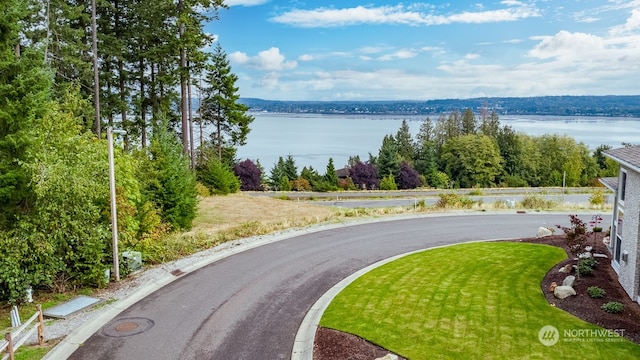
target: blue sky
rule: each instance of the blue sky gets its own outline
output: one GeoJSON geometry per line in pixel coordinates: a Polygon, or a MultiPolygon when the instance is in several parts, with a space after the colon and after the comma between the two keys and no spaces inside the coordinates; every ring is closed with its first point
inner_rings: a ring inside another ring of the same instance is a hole
{"type": "Polygon", "coordinates": [[[431,1],[426,2],[362,1],[347,0],[318,1],[225,0],[229,8],[220,10],[219,19],[207,25],[205,31],[216,36],[228,56],[242,96],[276,100],[419,100],[505,96],[574,95],[640,95],[640,1],[602,0],[566,1],[546,0],[454,2],[431,1]]]}

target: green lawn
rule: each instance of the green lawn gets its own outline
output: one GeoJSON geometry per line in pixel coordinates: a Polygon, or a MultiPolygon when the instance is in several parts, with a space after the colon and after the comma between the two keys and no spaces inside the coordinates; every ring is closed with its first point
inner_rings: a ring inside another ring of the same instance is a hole
{"type": "Polygon", "coordinates": [[[618,337],[607,337],[590,331],[600,329],[548,304],[540,290],[540,283],[546,272],[556,264],[566,258],[566,254],[559,248],[543,245],[507,242],[473,243],[430,250],[410,255],[375,269],[356,280],[335,298],[323,315],[319,325],[355,334],[410,359],[449,359],[453,358],[476,359],[607,359],[640,358],[640,346],[618,337]],[[546,347],[539,339],[540,328],[552,324],[558,331],[558,343],[546,347]]]}

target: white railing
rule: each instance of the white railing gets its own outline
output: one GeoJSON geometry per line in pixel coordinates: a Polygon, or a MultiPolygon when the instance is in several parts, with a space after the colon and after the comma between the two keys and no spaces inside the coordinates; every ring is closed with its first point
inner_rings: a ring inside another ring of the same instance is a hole
{"type": "Polygon", "coordinates": [[[38,343],[44,346],[44,320],[41,305],[36,305],[37,312],[28,320],[23,324],[19,326],[13,331],[5,333],[5,340],[0,341],[0,354],[6,351],[6,353],[2,356],[1,360],[14,360],[14,355],[18,348],[23,345],[30,336],[37,330],[38,343]],[[38,318],[38,324],[25,332],[25,330],[38,318]]]}

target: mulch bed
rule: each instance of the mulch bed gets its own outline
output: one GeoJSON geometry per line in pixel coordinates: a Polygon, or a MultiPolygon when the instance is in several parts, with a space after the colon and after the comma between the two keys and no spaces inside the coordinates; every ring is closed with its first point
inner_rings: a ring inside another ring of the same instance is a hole
{"type": "MultiPolygon", "coordinates": [[[[569,264],[576,264],[573,256],[566,245],[565,235],[554,235],[543,238],[525,238],[517,241],[546,244],[563,248],[570,258],[553,267],[546,275],[541,284],[541,288],[546,298],[549,303],[586,321],[610,330],[623,330],[624,337],[632,341],[640,344],[640,305],[629,298],[618,282],[616,274],[610,264],[610,259],[597,259],[599,263],[592,276],[577,276],[574,285],[577,295],[561,300],[556,298],[549,289],[553,281],[560,285],[568,274],[558,272],[559,267],[569,264]],[[624,304],[624,311],[619,314],[611,314],[601,310],[601,305],[610,301],[616,301],[624,304]],[[593,299],[586,293],[589,286],[598,286],[606,291],[605,297],[600,299],[593,299]]],[[[330,329],[319,327],[316,332],[313,356],[314,360],[368,360],[382,357],[390,352],[357,336],[330,329]]],[[[592,252],[610,255],[602,241],[605,233],[595,233],[590,235],[586,244],[593,247],[592,252]]]]}

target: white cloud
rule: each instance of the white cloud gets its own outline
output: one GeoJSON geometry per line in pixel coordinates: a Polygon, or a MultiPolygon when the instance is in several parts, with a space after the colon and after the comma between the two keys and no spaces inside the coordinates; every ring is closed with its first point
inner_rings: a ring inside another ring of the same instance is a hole
{"type": "Polygon", "coordinates": [[[400,50],[393,53],[384,55],[377,58],[378,60],[383,61],[389,61],[399,59],[408,59],[417,56],[416,52],[412,50],[400,50]]]}
{"type": "Polygon", "coordinates": [[[269,90],[272,90],[277,88],[279,84],[279,80],[280,76],[277,72],[271,72],[267,74],[254,86],[261,88],[265,88],[269,90]]]}
{"type": "Polygon", "coordinates": [[[628,34],[636,32],[640,29],[640,9],[633,9],[631,15],[627,20],[625,24],[615,27],[610,30],[610,34],[614,36],[619,35],[628,34]]]}
{"type": "Polygon", "coordinates": [[[469,53],[465,55],[465,59],[471,60],[476,59],[478,59],[480,56],[480,54],[473,53],[469,53]]]}
{"type": "Polygon", "coordinates": [[[274,71],[291,70],[298,66],[296,61],[286,61],[284,56],[280,53],[278,48],[273,47],[269,49],[259,52],[257,56],[251,57],[242,52],[235,52],[229,55],[229,59],[233,62],[238,64],[247,66],[261,70],[274,71]]]}
{"type": "Polygon", "coordinates": [[[316,58],[312,55],[308,54],[304,54],[298,57],[299,62],[300,61],[311,61],[315,59],[316,58]]]}
{"type": "Polygon", "coordinates": [[[464,12],[448,15],[437,15],[411,10],[402,5],[392,6],[370,7],[360,6],[340,9],[323,7],[312,10],[293,10],[272,18],[271,21],[286,24],[297,27],[309,28],[322,27],[333,27],[366,24],[388,24],[417,26],[442,25],[456,23],[492,23],[510,21],[515,21],[527,18],[540,16],[540,11],[535,7],[515,1],[502,2],[508,7],[500,9],[471,12],[464,12]]]}
{"type": "Polygon", "coordinates": [[[533,49],[528,52],[530,56],[541,59],[558,58],[577,59],[575,60],[591,58],[594,54],[602,53],[605,49],[605,44],[602,38],[589,34],[577,32],[578,33],[572,33],[563,30],[552,36],[548,36],[536,38],[541,40],[533,49]]]}
{"type": "Polygon", "coordinates": [[[270,1],[268,0],[225,0],[224,2],[227,6],[231,7],[236,6],[243,6],[247,7],[261,5],[266,3],[270,1]]]}

